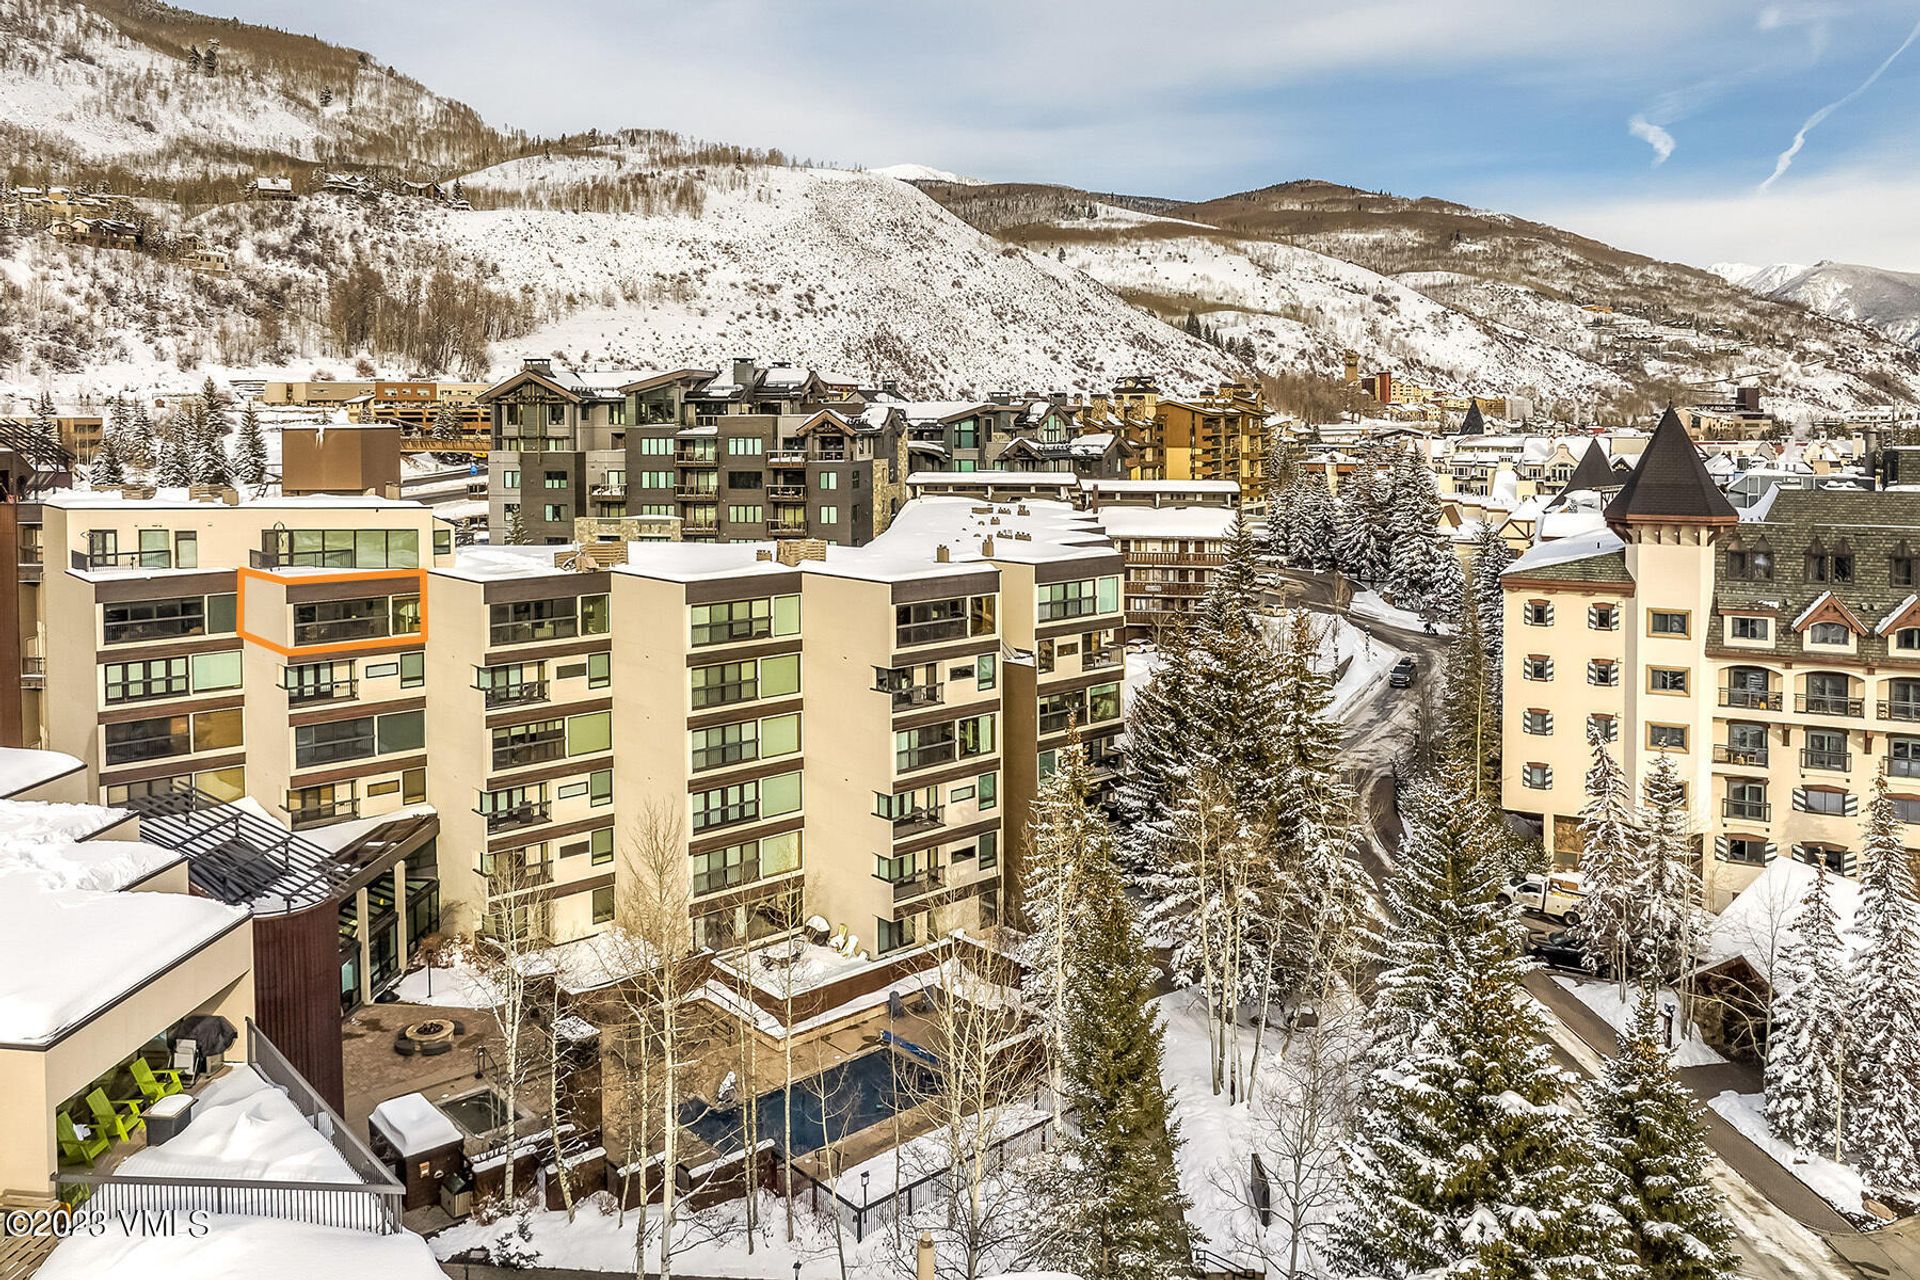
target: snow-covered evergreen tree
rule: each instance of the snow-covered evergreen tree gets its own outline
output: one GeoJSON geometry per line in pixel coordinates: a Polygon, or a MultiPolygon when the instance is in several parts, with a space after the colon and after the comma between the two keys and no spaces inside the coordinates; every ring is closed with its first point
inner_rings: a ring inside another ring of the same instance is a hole
{"type": "Polygon", "coordinates": [[[144,401],[135,403],[132,414],[131,430],[127,438],[122,441],[122,453],[129,464],[135,466],[152,466],[156,460],[156,431],[144,401]]]}
{"type": "Polygon", "coordinates": [[[1386,583],[1397,605],[1416,612],[1429,622],[1454,618],[1460,611],[1465,584],[1461,565],[1446,536],[1440,530],[1440,507],[1431,472],[1420,462],[1416,453],[1408,450],[1397,467],[1393,493],[1394,536],[1386,583]]]}
{"type": "Polygon", "coordinates": [[[1587,731],[1592,760],[1585,782],[1586,799],[1579,818],[1584,849],[1580,864],[1586,894],[1578,927],[1590,964],[1597,969],[1604,961],[1619,978],[1624,992],[1628,965],[1628,937],[1637,908],[1630,889],[1642,863],[1641,835],[1629,780],[1598,728],[1590,724],[1587,731]]]}
{"type": "Polygon", "coordinates": [[[38,456],[49,457],[56,453],[61,447],[56,408],[50,392],[44,389],[34,403],[33,417],[30,426],[30,446],[38,456]]]}
{"type": "Polygon", "coordinates": [[[1290,552],[1290,563],[1292,567],[1325,572],[1337,567],[1334,502],[1323,478],[1310,471],[1304,471],[1291,489],[1288,505],[1289,525],[1287,535],[1290,552]]]}
{"type": "Polygon", "coordinates": [[[1774,969],[1774,992],[1764,1084],[1766,1116],[1773,1133],[1799,1150],[1833,1154],[1848,1051],[1849,1029],[1846,1006],[1845,957],[1824,865],[1816,862],[1814,883],[1788,923],[1791,934],[1774,969]]]}
{"type": "Polygon", "coordinates": [[[1472,794],[1475,801],[1498,795],[1501,752],[1501,723],[1493,694],[1493,671],[1473,609],[1461,613],[1462,629],[1448,648],[1439,729],[1446,751],[1470,766],[1474,785],[1472,794]]]}
{"type": "Polygon", "coordinates": [[[506,526],[503,532],[505,542],[510,545],[526,545],[529,541],[529,536],[521,506],[517,503],[506,505],[506,526]]]}
{"type": "Polygon", "coordinates": [[[1406,833],[1387,888],[1388,926],[1381,952],[1387,966],[1380,975],[1372,1014],[1381,1049],[1389,1060],[1408,1047],[1438,1010],[1452,975],[1502,972],[1517,961],[1525,931],[1514,909],[1496,896],[1506,880],[1491,831],[1487,806],[1473,800],[1469,767],[1459,760],[1447,759],[1402,792],[1401,810],[1406,833]]]}
{"type": "Polygon", "coordinates": [[[1129,849],[1136,863],[1147,858],[1152,848],[1167,838],[1173,800],[1194,768],[1200,747],[1190,699],[1192,676],[1188,658],[1189,644],[1184,627],[1163,633],[1159,667],[1133,697],[1127,711],[1126,771],[1116,792],[1116,805],[1129,833],[1129,849]]]}
{"type": "Polygon", "coordinates": [[[1178,1136],[1168,1093],[1162,1081],[1163,1031],[1150,1004],[1156,975],[1141,939],[1133,907],[1112,858],[1088,860],[1077,882],[1077,937],[1062,999],[1065,1097],[1077,1120],[1064,1155],[1065,1194],[1060,1198],[1060,1264],[1077,1274],[1119,1280],[1154,1280],[1189,1271],[1193,1244],[1175,1160],[1178,1136]]]}
{"type": "Polygon", "coordinates": [[[1658,754],[1645,780],[1640,863],[1623,896],[1631,906],[1625,938],[1629,971],[1633,975],[1666,980],[1688,968],[1704,933],[1703,888],[1694,861],[1692,821],[1683,784],[1670,754],[1658,754]]]}
{"type": "Polygon", "coordinates": [[[1474,538],[1471,581],[1473,602],[1478,614],[1479,631],[1487,654],[1495,707],[1500,705],[1504,648],[1504,596],[1499,577],[1515,558],[1513,552],[1499,532],[1495,520],[1490,519],[1482,522],[1474,538]]]}
{"type": "Polygon", "coordinates": [[[454,441],[460,433],[461,417],[459,410],[451,401],[442,401],[436,409],[431,428],[431,435],[433,439],[441,441],[454,441]]]}
{"type": "Polygon", "coordinates": [[[1585,1107],[1604,1159],[1615,1174],[1611,1204],[1626,1221],[1629,1242],[1638,1259],[1637,1274],[1649,1280],[1730,1280],[1738,1274],[1731,1227],[1709,1175],[1710,1152],[1699,1106],[1690,1090],[1680,1083],[1656,1023],[1656,996],[1643,988],[1631,1020],[1604,1071],[1585,1091],[1585,1107]]]}
{"type": "Polygon", "coordinates": [[[1342,572],[1362,583],[1377,585],[1386,579],[1390,558],[1388,504],[1382,501],[1375,453],[1370,450],[1362,455],[1340,497],[1336,519],[1336,558],[1342,572]]]}
{"type": "Polygon", "coordinates": [[[126,483],[126,471],[124,463],[120,456],[118,443],[119,433],[109,430],[103,433],[102,440],[88,471],[88,483],[95,489],[126,483]]]}
{"type": "Polygon", "coordinates": [[[253,486],[263,485],[266,481],[267,453],[261,424],[255,402],[248,399],[242,410],[234,451],[233,469],[238,481],[253,486]]]}
{"type": "Polygon", "coordinates": [[[1916,902],[1913,863],[1901,840],[1896,809],[1882,773],[1866,816],[1859,903],[1850,931],[1859,941],[1850,974],[1851,1014],[1856,1035],[1846,1074],[1848,1095],[1844,1116],[1845,1145],[1872,1190],[1910,1202],[1920,1197],[1920,902],[1916,902]]]}
{"type": "Polygon", "coordinates": [[[1615,1280],[1630,1261],[1621,1217],[1607,1205],[1612,1179],[1593,1159],[1591,1136],[1569,1103],[1569,1077],[1553,1064],[1541,1009],[1519,984],[1520,967],[1510,951],[1510,925],[1485,913],[1463,912],[1459,919],[1480,925],[1484,938],[1462,939],[1458,950],[1490,958],[1477,972],[1448,964],[1435,973],[1438,1006],[1397,1057],[1373,1073],[1364,1090],[1361,1119],[1347,1149],[1349,1208],[1333,1228],[1329,1251],[1337,1274],[1399,1280],[1442,1275],[1487,1280],[1615,1280]]]}

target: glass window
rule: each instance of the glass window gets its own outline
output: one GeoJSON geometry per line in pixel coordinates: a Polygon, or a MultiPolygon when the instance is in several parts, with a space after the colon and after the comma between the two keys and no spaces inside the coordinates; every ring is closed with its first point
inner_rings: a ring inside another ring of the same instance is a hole
{"type": "Polygon", "coordinates": [[[427,774],[425,768],[411,768],[403,771],[401,775],[402,789],[402,802],[408,804],[424,803],[427,799],[427,774]]]}
{"type": "Polygon", "coordinates": [[[202,752],[239,747],[242,743],[243,727],[241,708],[222,710],[201,712],[194,714],[192,738],[194,752],[202,752]]]}
{"type": "MultiPolygon", "coordinates": [[[[187,659],[175,658],[104,664],[103,669],[105,701],[110,705],[185,694],[188,690],[187,659]]],[[[239,654],[233,654],[236,664],[239,654]]]]}
{"type": "Polygon", "coordinates": [[[382,715],[377,718],[377,740],[379,753],[384,754],[405,751],[416,751],[424,748],[424,710],[415,710],[382,715]]]}
{"type": "Polygon", "coordinates": [[[613,802],[613,774],[611,770],[599,770],[589,775],[589,804],[596,808],[613,802]]]}
{"type": "Polygon", "coordinates": [[[787,595],[772,598],[773,634],[781,637],[799,634],[801,601],[799,595],[787,595]]]}
{"type": "Polygon", "coordinates": [[[1689,615],[1682,611],[1653,610],[1649,615],[1649,631],[1650,635],[1683,638],[1689,634],[1689,615]]]}
{"type": "Polygon", "coordinates": [[[756,639],[774,634],[773,603],[768,597],[691,606],[690,645],[697,647],[756,639]]]}
{"type": "Polygon", "coordinates": [[[237,651],[226,652],[195,655],[192,659],[192,675],[194,689],[199,692],[237,688],[242,684],[241,653],[237,651]]]}
{"type": "Polygon", "coordinates": [[[590,833],[588,842],[591,864],[596,866],[609,864],[613,861],[614,851],[614,829],[609,827],[596,830],[590,833]]]}
{"type": "Polygon", "coordinates": [[[425,682],[425,652],[413,652],[400,655],[398,662],[399,672],[402,689],[422,686],[425,682]]]}
{"type": "Polygon", "coordinates": [[[762,758],[772,758],[794,753],[800,749],[800,717],[797,712],[785,715],[767,718],[759,723],[760,754],[762,758]]]}
{"type": "Polygon", "coordinates": [[[760,816],[764,818],[795,812],[801,807],[801,773],[793,772],[762,780],[760,784],[760,816]]]}
{"type": "Polygon", "coordinates": [[[1119,611],[1120,581],[1119,576],[1106,576],[1098,579],[1098,611],[1103,614],[1119,611]]]}
{"type": "Polygon", "coordinates": [[[1688,688],[1688,680],[1689,672],[1683,669],[1653,668],[1649,672],[1649,687],[1653,692],[1676,693],[1685,693],[1688,688]]]}
{"type": "MultiPolygon", "coordinates": [[[[211,629],[207,611],[211,600],[233,601],[232,596],[206,598],[191,597],[110,604],[103,606],[103,641],[108,645],[157,641],[209,634],[211,629]]],[[[227,631],[233,630],[229,612],[227,631]]]]}
{"type": "Polygon", "coordinates": [[[1845,646],[1850,640],[1851,632],[1843,623],[1824,621],[1812,624],[1808,630],[1808,641],[1814,644],[1834,646],[1845,646]]]}
{"type": "Polygon", "coordinates": [[[592,923],[602,924],[612,921],[614,913],[614,888],[610,886],[602,886],[594,888],[591,897],[592,923]]]}
{"type": "Polygon", "coordinates": [[[978,806],[982,811],[994,809],[997,804],[997,774],[989,773],[980,776],[976,782],[978,806]]]}
{"type": "Polygon", "coordinates": [[[588,654],[587,661],[588,688],[604,688],[610,686],[610,654],[606,653],[588,654]]]}
{"type": "Polygon", "coordinates": [[[611,711],[601,711],[567,717],[566,723],[566,748],[568,756],[573,756],[603,752],[611,749],[611,711]]]}
{"type": "Polygon", "coordinates": [[[990,690],[995,687],[997,678],[997,654],[982,654],[976,659],[975,670],[976,687],[980,690],[990,690]]]}
{"type": "Polygon", "coordinates": [[[300,769],[366,757],[375,753],[374,717],[367,717],[295,727],[295,765],[300,769]]]}
{"type": "Polygon", "coordinates": [[[1770,637],[1770,619],[1758,617],[1736,616],[1729,619],[1731,637],[1738,640],[1759,641],[1767,641],[1770,637]]]}
{"type": "Polygon", "coordinates": [[[761,697],[777,697],[798,693],[800,688],[800,655],[782,655],[761,660],[759,664],[759,688],[761,697]]]}
{"type": "Polygon", "coordinates": [[[1647,744],[1650,749],[1684,751],[1687,747],[1687,728],[1681,725],[1649,724],[1647,728],[1647,744]]]}
{"type": "Polygon", "coordinates": [[[605,593],[580,597],[580,631],[586,635],[605,635],[610,630],[610,596],[605,593]]]}

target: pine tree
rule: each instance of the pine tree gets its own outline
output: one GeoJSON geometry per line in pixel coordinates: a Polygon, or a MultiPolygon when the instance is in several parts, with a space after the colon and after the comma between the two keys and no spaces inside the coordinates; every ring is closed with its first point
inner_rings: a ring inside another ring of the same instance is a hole
{"type": "Polygon", "coordinates": [[[1658,754],[1644,784],[1645,808],[1639,870],[1626,887],[1625,900],[1632,905],[1625,937],[1629,974],[1652,979],[1669,979],[1686,968],[1704,932],[1702,883],[1694,867],[1692,824],[1683,786],[1671,754],[1658,754]]]}
{"type": "Polygon", "coordinates": [[[190,448],[188,463],[191,485],[221,486],[231,484],[233,479],[232,465],[227,453],[223,436],[207,426],[203,424],[190,448]]]}
{"type": "Polygon", "coordinates": [[[34,414],[30,429],[31,446],[37,459],[55,456],[61,447],[56,408],[49,391],[44,388],[34,405],[34,414]]]}
{"type": "Polygon", "coordinates": [[[1739,1263],[1732,1251],[1733,1229],[1709,1180],[1710,1155],[1700,1109],[1690,1091],[1680,1083],[1656,1026],[1656,1001],[1651,988],[1642,990],[1631,1021],[1604,1071],[1585,1091],[1586,1110],[1605,1160],[1615,1175],[1613,1204],[1626,1222],[1629,1240],[1638,1260],[1637,1272],[1648,1280],[1733,1280],[1739,1263]]]}
{"type": "Polygon", "coordinates": [[[1189,1202],[1181,1190],[1175,1158],[1179,1137],[1162,1077],[1163,1031],[1151,1006],[1155,972],[1143,946],[1133,908],[1111,857],[1094,857],[1082,865],[1076,890],[1078,923],[1066,990],[1062,992],[1065,1100],[1076,1114],[1076,1130],[1065,1151],[1061,1264],[1078,1274],[1115,1280],[1156,1280],[1190,1270],[1193,1242],[1185,1217],[1189,1202]]]}
{"type": "Polygon", "coordinates": [[[1766,1116],[1773,1133],[1797,1149],[1809,1152],[1832,1153],[1841,1103],[1848,1037],[1843,971],[1844,955],[1824,865],[1816,862],[1814,884],[1788,923],[1791,934],[1775,969],[1772,1016],[1764,1078],[1766,1116]]]}
{"type": "Polygon", "coordinates": [[[1174,800],[1194,767],[1198,734],[1189,700],[1191,681],[1189,641],[1184,627],[1163,634],[1158,669],[1133,698],[1127,712],[1126,772],[1115,794],[1116,807],[1129,832],[1129,853],[1140,865],[1150,860],[1153,848],[1167,839],[1169,817],[1174,800]]]}
{"type": "Polygon", "coordinates": [[[1872,1190],[1912,1201],[1920,1191],[1920,902],[1916,902],[1913,862],[1901,842],[1895,805],[1882,773],[1866,817],[1859,904],[1851,930],[1860,942],[1849,976],[1856,1039],[1847,1071],[1848,1096],[1844,1116],[1845,1144],[1872,1190]]]}
{"type": "Polygon", "coordinates": [[[431,438],[441,441],[453,441],[459,436],[461,424],[460,410],[450,401],[442,401],[436,409],[431,429],[431,438]]]}
{"type": "Polygon", "coordinates": [[[1362,583],[1379,584],[1385,579],[1389,561],[1388,531],[1383,520],[1385,508],[1378,491],[1375,454],[1369,450],[1356,465],[1337,507],[1335,554],[1342,572],[1362,583]]]}
{"type": "Polygon", "coordinates": [[[236,442],[233,464],[234,473],[240,482],[254,486],[265,484],[267,469],[267,452],[256,404],[248,399],[242,411],[236,442]]]}
{"type": "Polygon", "coordinates": [[[1443,688],[1443,703],[1438,730],[1448,752],[1468,766],[1473,783],[1472,798],[1477,801],[1499,794],[1501,747],[1500,716],[1493,698],[1493,672],[1474,610],[1462,612],[1462,629],[1449,646],[1443,688]]]}
{"type": "Polygon", "coordinates": [[[1478,616],[1480,635],[1487,654],[1494,704],[1497,710],[1501,702],[1504,644],[1504,597],[1500,576],[1515,558],[1511,549],[1500,535],[1492,520],[1482,521],[1474,539],[1472,567],[1472,597],[1478,616]]]}
{"type": "Polygon", "coordinates": [[[1628,966],[1628,938],[1635,910],[1630,887],[1642,860],[1641,836],[1628,778],[1596,725],[1589,724],[1587,733],[1593,761],[1586,776],[1585,791],[1587,798],[1580,815],[1583,850],[1580,865],[1585,893],[1578,929],[1590,964],[1597,969],[1604,962],[1619,977],[1624,992],[1628,966]]]}
{"type": "Polygon", "coordinates": [[[1452,975],[1500,972],[1516,963],[1525,931],[1514,910],[1497,896],[1506,879],[1492,839],[1487,807],[1473,799],[1469,765],[1452,757],[1404,790],[1401,807],[1406,834],[1386,889],[1388,925],[1382,951],[1387,966],[1380,975],[1372,1015],[1383,1052],[1389,1060],[1410,1046],[1441,1005],[1452,975]]]}
{"type": "Polygon", "coordinates": [[[529,541],[529,536],[521,506],[517,504],[508,504],[506,512],[506,527],[504,531],[505,542],[510,545],[526,545],[529,541]]]}
{"type": "Polygon", "coordinates": [[[124,463],[119,454],[118,433],[109,430],[103,434],[101,442],[88,471],[88,481],[93,488],[98,489],[125,483],[126,475],[124,463]]]}
{"type": "Polygon", "coordinates": [[[1289,516],[1288,541],[1291,550],[1290,561],[1292,567],[1324,572],[1338,566],[1335,548],[1335,506],[1324,480],[1310,472],[1304,472],[1293,487],[1288,505],[1289,516]]]}
{"type": "Polygon", "coordinates": [[[194,483],[192,468],[188,450],[182,441],[162,435],[154,441],[154,478],[157,485],[167,488],[184,488],[194,483]]]}
{"type": "Polygon", "coordinates": [[[1413,451],[1405,452],[1397,469],[1393,493],[1395,523],[1393,543],[1386,581],[1397,604],[1420,614],[1428,623],[1457,615],[1464,590],[1464,574],[1447,538],[1440,531],[1440,508],[1432,477],[1413,451]]]}
{"type": "Polygon", "coordinates": [[[133,410],[131,428],[128,439],[122,441],[122,451],[129,464],[141,466],[151,466],[156,460],[156,430],[144,402],[137,402],[133,410]]]}
{"type": "Polygon", "coordinates": [[[1350,1207],[1333,1228],[1328,1249],[1337,1274],[1402,1280],[1441,1275],[1488,1280],[1611,1280],[1630,1259],[1620,1218],[1605,1205],[1612,1179],[1592,1161],[1591,1137],[1568,1103],[1568,1075],[1553,1065],[1541,1010],[1521,988],[1508,923],[1460,908],[1454,914],[1479,925],[1484,936],[1460,949],[1487,958],[1477,971],[1450,964],[1436,972],[1438,1002],[1431,1018],[1414,1033],[1401,1056],[1373,1073],[1365,1087],[1361,1118],[1346,1151],[1350,1207]]]}

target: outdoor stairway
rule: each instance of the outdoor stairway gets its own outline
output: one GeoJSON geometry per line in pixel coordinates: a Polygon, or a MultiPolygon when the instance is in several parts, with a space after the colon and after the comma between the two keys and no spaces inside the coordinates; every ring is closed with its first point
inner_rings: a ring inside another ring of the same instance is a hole
{"type": "MultiPolygon", "coordinates": [[[[31,1235],[19,1236],[0,1234],[0,1280],[23,1280],[35,1274],[48,1258],[58,1241],[52,1235],[31,1235]]],[[[19,1208],[44,1210],[49,1206],[45,1203],[34,1204],[6,1202],[0,1205],[0,1211],[19,1208]]]]}

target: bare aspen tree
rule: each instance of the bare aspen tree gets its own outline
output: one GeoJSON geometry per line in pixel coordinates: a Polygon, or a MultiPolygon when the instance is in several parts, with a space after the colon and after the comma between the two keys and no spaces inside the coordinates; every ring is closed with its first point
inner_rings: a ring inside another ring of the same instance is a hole
{"type": "MultiPolygon", "coordinates": [[[[647,1060],[643,1068],[659,1116],[661,1183],[660,1239],[657,1273],[661,1280],[670,1280],[677,1204],[678,1107],[689,1044],[685,1006],[704,969],[695,954],[689,909],[691,897],[683,823],[677,812],[657,801],[644,805],[626,842],[628,876],[622,890],[613,947],[625,951],[621,967],[641,975],[631,986],[626,1016],[641,1030],[635,1042],[647,1060]]],[[[636,1238],[644,1242],[649,1227],[645,1175],[636,1238]]],[[[636,1159],[649,1161],[651,1146],[636,1152],[636,1159]]],[[[645,1274],[644,1257],[636,1258],[636,1275],[645,1274]]]]}
{"type": "Polygon", "coordinates": [[[472,956],[503,1046],[499,1084],[508,1118],[507,1155],[504,1168],[503,1199],[511,1205],[515,1194],[515,1160],[518,1136],[515,1129],[519,1098],[534,1059],[526,1033],[531,995],[529,972],[550,944],[550,905],[532,895],[544,882],[544,869],[529,868],[523,851],[516,850],[492,856],[486,866],[487,904],[472,956]]]}
{"type": "Polygon", "coordinates": [[[569,1223],[574,1220],[575,1206],[570,1165],[562,1146],[561,1113],[563,1080],[571,1069],[561,1031],[562,1021],[572,1014],[559,971],[550,974],[542,1009],[546,1050],[544,1066],[547,1085],[549,1139],[554,1155],[555,1169],[569,1223]]]}
{"type": "Polygon", "coordinates": [[[1294,1053],[1269,1067],[1273,1077],[1251,1103],[1256,1149],[1267,1174],[1271,1208],[1287,1229],[1289,1244],[1283,1272],[1292,1280],[1315,1273],[1308,1250],[1313,1234],[1343,1201],[1343,1171],[1340,1154],[1351,1123],[1356,1065],[1364,1038],[1350,1019],[1326,1021],[1293,1036],[1294,1053]]]}

